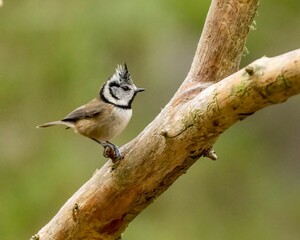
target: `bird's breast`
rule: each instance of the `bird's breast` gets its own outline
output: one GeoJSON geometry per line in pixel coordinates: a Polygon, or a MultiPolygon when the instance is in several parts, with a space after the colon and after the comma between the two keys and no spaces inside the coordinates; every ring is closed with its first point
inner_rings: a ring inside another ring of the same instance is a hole
{"type": "Polygon", "coordinates": [[[112,138],[118,135],[125,129],[129,122],[131,118],[132,114],[132,109],[127,109],[115,108],[112,112],[111,120],[109,125],[111,130],[110,129],[111,138],[112,138]]]}

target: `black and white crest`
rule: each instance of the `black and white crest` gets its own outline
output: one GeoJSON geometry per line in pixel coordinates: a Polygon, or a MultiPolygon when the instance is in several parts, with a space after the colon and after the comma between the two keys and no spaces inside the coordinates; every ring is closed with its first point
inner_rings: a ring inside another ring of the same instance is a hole
{"type": "Polygon", "coordinates": [[[107,81],[102,87],[99,94],[101,99],[105,102],[115,105],[117,107],[125,109],[131,109],[131,105],[136,93],[143,91],[145,89],[138,88],[134,85],[131,76],[130,72],[129,72],[126,64],[122,65],[118,65],[114,73],[107,81]]]}
{"type": "Polygon", "coordinates": [[[124,83],[133,84],[131,77],[131,75],[128,70],[126,63],[123,64],[125,65],[118,65],[116,69],[116,73],[120,79],[120,81],[123,81],[124,83]]]}

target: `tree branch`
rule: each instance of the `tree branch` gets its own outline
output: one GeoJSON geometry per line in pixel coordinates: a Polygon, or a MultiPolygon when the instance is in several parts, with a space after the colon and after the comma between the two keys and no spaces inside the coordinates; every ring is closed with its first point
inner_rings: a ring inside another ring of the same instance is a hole
{"type": "Polygon", "coordinates": [[[178,92],[189,90],[200,83],[213,83],[219,81],[234,72],[238,70],[241,58],[243,53],[245,42],[254,18],[256,14],[258,5],[258,0],[243,1],[231,0],[221,1],[223,0],[218,0],[216,1],[212,1],[203,30],[190,70],[186,79],[183,83],[178,92]]]}
{"type": "Polygon", "coordinates": [[[204,90],[195,98],[191,102],[179,105],[173,111],[164,110],[156,120],[141,133],[138,137],[123,148],[125,157],[117,167],[109,161],[65,204],[59,212],[39,233],[40,239],[116,239],[132,219],[165,190],[199,158],[208,149],[214,144],[218,136],[237,121],[242,120],[260,109],[270,105],[283,102],[293,95],[300,93],[300,49],[274,58],[262,58],[249,65],[245,68],[204,90]]]}
{"type": "Polygon", "coordinates": [[[124,158],[117,165],[109,161],[84,185],[71,197],[58,213],[34,238],[39,239],[117,239],[132,220],[164,191],[200,157],[204,155],[212,147],[219,135],[236,122],[243,119],[258,110],[269,105],[285,101],[289,97],[300,93],[300,49],[274,58],[263,58],[254,62],[245,68],[219,82],[220,78],[227,76],[237,69],[245,39],[257,7],[257,1],[239,1],[235,0],[227,1],[217,0],[212,3],[206,26],[196,53],[189,75],[173,99],[167,106],[140,135],[121,149],[124,158]],[[219,40],[216,34],[214,42],[207,48],[209,32],[214,33],[213,28],[219,29],[219,40]],[[230,24],[230,29],[237,29],[232,32],[221,27],[225,22],[230,24]],[[202,84],[211,81],[218,82],[208,87],[202,84]],[[234,26],[238,24],[243,31],[239,38],[238,28],[234,26]],[[229,21],[215,21],[215,19],[233,19],[229,21]],[[232,40],[226,43],[229,32],[232,40]],[[196,84],[202,83],[201,87],[196,84]],[[223,31],[228,33],[223,35],[223,31]]]}

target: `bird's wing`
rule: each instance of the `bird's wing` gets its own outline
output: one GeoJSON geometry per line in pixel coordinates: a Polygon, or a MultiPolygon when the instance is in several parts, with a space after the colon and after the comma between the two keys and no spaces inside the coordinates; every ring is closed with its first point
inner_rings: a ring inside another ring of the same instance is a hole
{"type": "Polygon", "coordinates": [[[63,118],[62,121],[76,121],[81,119],[90,118],[100,114],[104,111],[104,107],[102,102],[101,102],[97,99],[93,99],[93,100],[86,104],[76,109],[63,118]]]}

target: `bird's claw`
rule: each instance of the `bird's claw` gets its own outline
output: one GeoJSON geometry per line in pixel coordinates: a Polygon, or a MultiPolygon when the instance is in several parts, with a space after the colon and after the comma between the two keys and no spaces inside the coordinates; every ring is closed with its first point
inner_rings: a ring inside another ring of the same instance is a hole
{"type": "Polygon", "coordinates": [[[103,155],[105,158],[109,158],[114,162],[119,161],[121,158],[121,154],[119,149],[116,145],[109,143],[105,144],[103,144],[104,149],[103,154],[103,155]]]}

